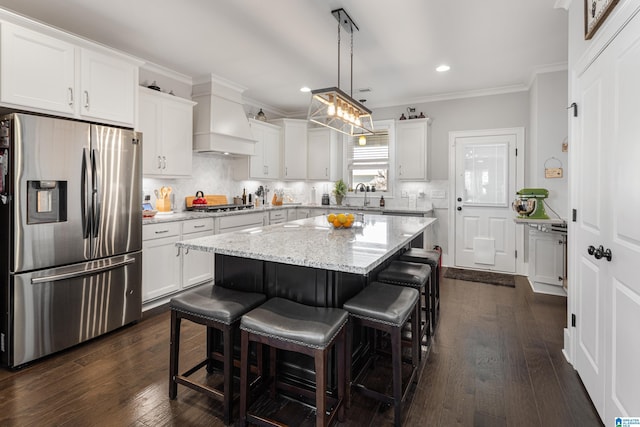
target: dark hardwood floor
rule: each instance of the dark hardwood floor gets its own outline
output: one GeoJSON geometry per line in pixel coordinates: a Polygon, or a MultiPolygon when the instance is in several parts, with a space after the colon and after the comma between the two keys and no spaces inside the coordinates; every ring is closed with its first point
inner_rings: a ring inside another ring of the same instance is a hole
{"type": "MultiPolygon", "coordinates": [[[[566,316],[566,302],[564,298],[533,294],[524,278],[518,278],[516,288],[512,288],[446,279],[441,280],[441,316],[436,335],[422,368],[419,381],[411,393],[403,413],[404,426],[601,426],[599,419],[576,373],[561,354],[566,316]]],[[[176,401],[168,400],[169,313],[165,310],[158,314],[148,315],[139,323],[35,363],[19,371],[0,370],[0,426],[205,426],[221,426],[221,404],[191,390],[180,386],[176,401]]],[[[341,426],[375,426],[392,424],[393,410],[356,394],[346,420],[341,426]]],[[[183,321],[181,367],[196,363],[204,351],[204,328],[183,321]]],[[[389,383],[389,371],[379,364],[374,379],[383,385],[389,383]]],[[[310,425],[311,417],[296,417],[304,425],[310,425]]]]}

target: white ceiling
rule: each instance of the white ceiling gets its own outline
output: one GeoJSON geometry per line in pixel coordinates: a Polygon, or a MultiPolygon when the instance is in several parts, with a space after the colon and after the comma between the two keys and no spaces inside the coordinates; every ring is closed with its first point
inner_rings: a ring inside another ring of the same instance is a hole
{"type": "MultiPolygon", "coordinates": [[[[343,7],[361,30],[354,35],[353,94],[356,99],[366,98],[369,108],[408,104],[464,95],[522,90],[527,88],[535,72],[567,68],[567,11],[554,8],[555,0],[303,0],[0,0],[3,7],[112,47],[194,78],[213,73],[247,88],[243,96],[284,115],[306,115],[310,95],[299,91],[300,87],[322,88],[337,85],[337,22],[330,11],[343,7]],[[434,68],[443,63],[450,65],[451,71],[439,74],[434,68]],[[371,88],[371,93],[359,93],[360,88],[371,88]]],[[[343,43],[341,89],[350,92],[348,35],[343,32],[343,43]]]]}

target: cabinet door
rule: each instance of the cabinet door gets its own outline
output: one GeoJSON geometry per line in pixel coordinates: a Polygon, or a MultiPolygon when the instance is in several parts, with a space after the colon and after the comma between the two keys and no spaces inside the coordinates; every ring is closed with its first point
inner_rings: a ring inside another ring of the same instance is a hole
{"type": "Polygon", "coordinates": [[[283,129],[282,149],[283,151],[283,170],[282,179],[306,179],[307,173],[307,122],[298,120],[294,121],[286,120],[283,129]]]}
{"type": "Polygon", "coordinates": [[[161,175],[163,171],[162,146],[160,126],[162,114],[162,104],[158,99],[141,90],[139,96],[138,130],[143,133],[143,175],[161,175]]]}
{"type": "Polygon", "coordinates": [[[264,161],[265,133],[265,128],[257,124],[252,123],[251,127],[253,135],[257,142],[256,141],[254,149],[255,151],[255,155],[249,157],[249,178],[264,178],[266,173],[264,161]]]}
{"type": "Polygon", "coordinates": [[[172,236],[172,237],[143,241],[143,273],[142,296],[143,302],[158,298],[180,290],[181,270],[181,258],[175,244],[180,240],[180,236],[172,236]]]}
{"type": "Polygon", "coordinates": [[[274,129],[265,129],[263,136],[263,159],[265,170],[263,177],[273,179],[278,179],[280,172],[280,136],[278,131],[274,129]]]}
{"type": "Polygon", "coordinates": [[[427,179],[427,120],[417,120],[415,121],[405,121],[396,123],[396,153],[397,177],[401,180],[417,180],[419,181],[427,179]]]}
{"type": "Polygon", "coordinates": [[[81,115],[88,118],[103,119],[133,126],[134,120],[134,104],[137,85],[137,70],[136,66],[118,58],[86,49],[81,49],[81,77],[80,110],[81,115]]]}
{"type": "Polygon", "coordinates": [[[529,250],[530,254],[529,269],[529,278],[535,291],[545,293],[559,295],[566,295],[563,289],[564,267],[564,236],[554,233],[547,233],[534,230],[530,230],[529,235],[529,250]]]}
{"type": "Polygon", "coordinates": [[[307,160],[307,167],[308,179],[315,180],[330,180],[331,158],[332,151],[330,129],[311,129],[308,131],[307,160]]]}
{"type": "Polygon", "coordinates": [[[163,171],[164,175],[181,176],[190,176],[192,172],[193,122],[193,109],[192,105],[178,102],[172,102],[165,100],[163,104],[162,120],[160,130],[162,136],[163,146],[163,156],[166,157],[166,167],[163,171]]]}
{"type": "Polygon", "coordinates": [[[51,37],[7,23],[3,22],[1,32],[0,83],[0,100],[5,103],[72,114],[75,109],[75,102],[79,102],[79,98],[75,92],[75,85],[74,46],[51,37]]]}
{"type": "MultiPolygon", "coordinates": [[[[215,257],[213,253],[203,251],[189,250],[182,249],[183,253],[183,273],[182,288],[188,288],[214,279],[214,263],[215,257]]],[[[209,236],[213,235],[213,230],[196,233],[184,234],[182,239],[186,240],[209,236]]]]}

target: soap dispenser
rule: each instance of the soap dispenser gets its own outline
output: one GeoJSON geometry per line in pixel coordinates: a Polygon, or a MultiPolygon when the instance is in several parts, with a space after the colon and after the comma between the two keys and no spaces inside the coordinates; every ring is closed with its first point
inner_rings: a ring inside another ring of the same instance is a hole
{"type": "Polygon", "coordinates": [[[385,200],[383,194],[380,199],[379,205],[381,206],[379,207],[385,207],[385,200]]]}

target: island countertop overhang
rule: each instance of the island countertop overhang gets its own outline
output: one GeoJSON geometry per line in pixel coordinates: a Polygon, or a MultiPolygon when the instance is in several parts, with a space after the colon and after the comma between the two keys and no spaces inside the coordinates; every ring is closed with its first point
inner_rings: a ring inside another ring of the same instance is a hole
{"type": "Polygon", "coordinates": [[[326,220],[324,216],[298,220],[282,224],[258,227],[236,232],[198,238],[177,242],[176,246],[190,250],[205,251],[225,255],[350,273],[366,275],[399,250],[410,242],[435,222],[436,218],[365,215],[362,224],[348,229],[334,229],[326,220]]]}

